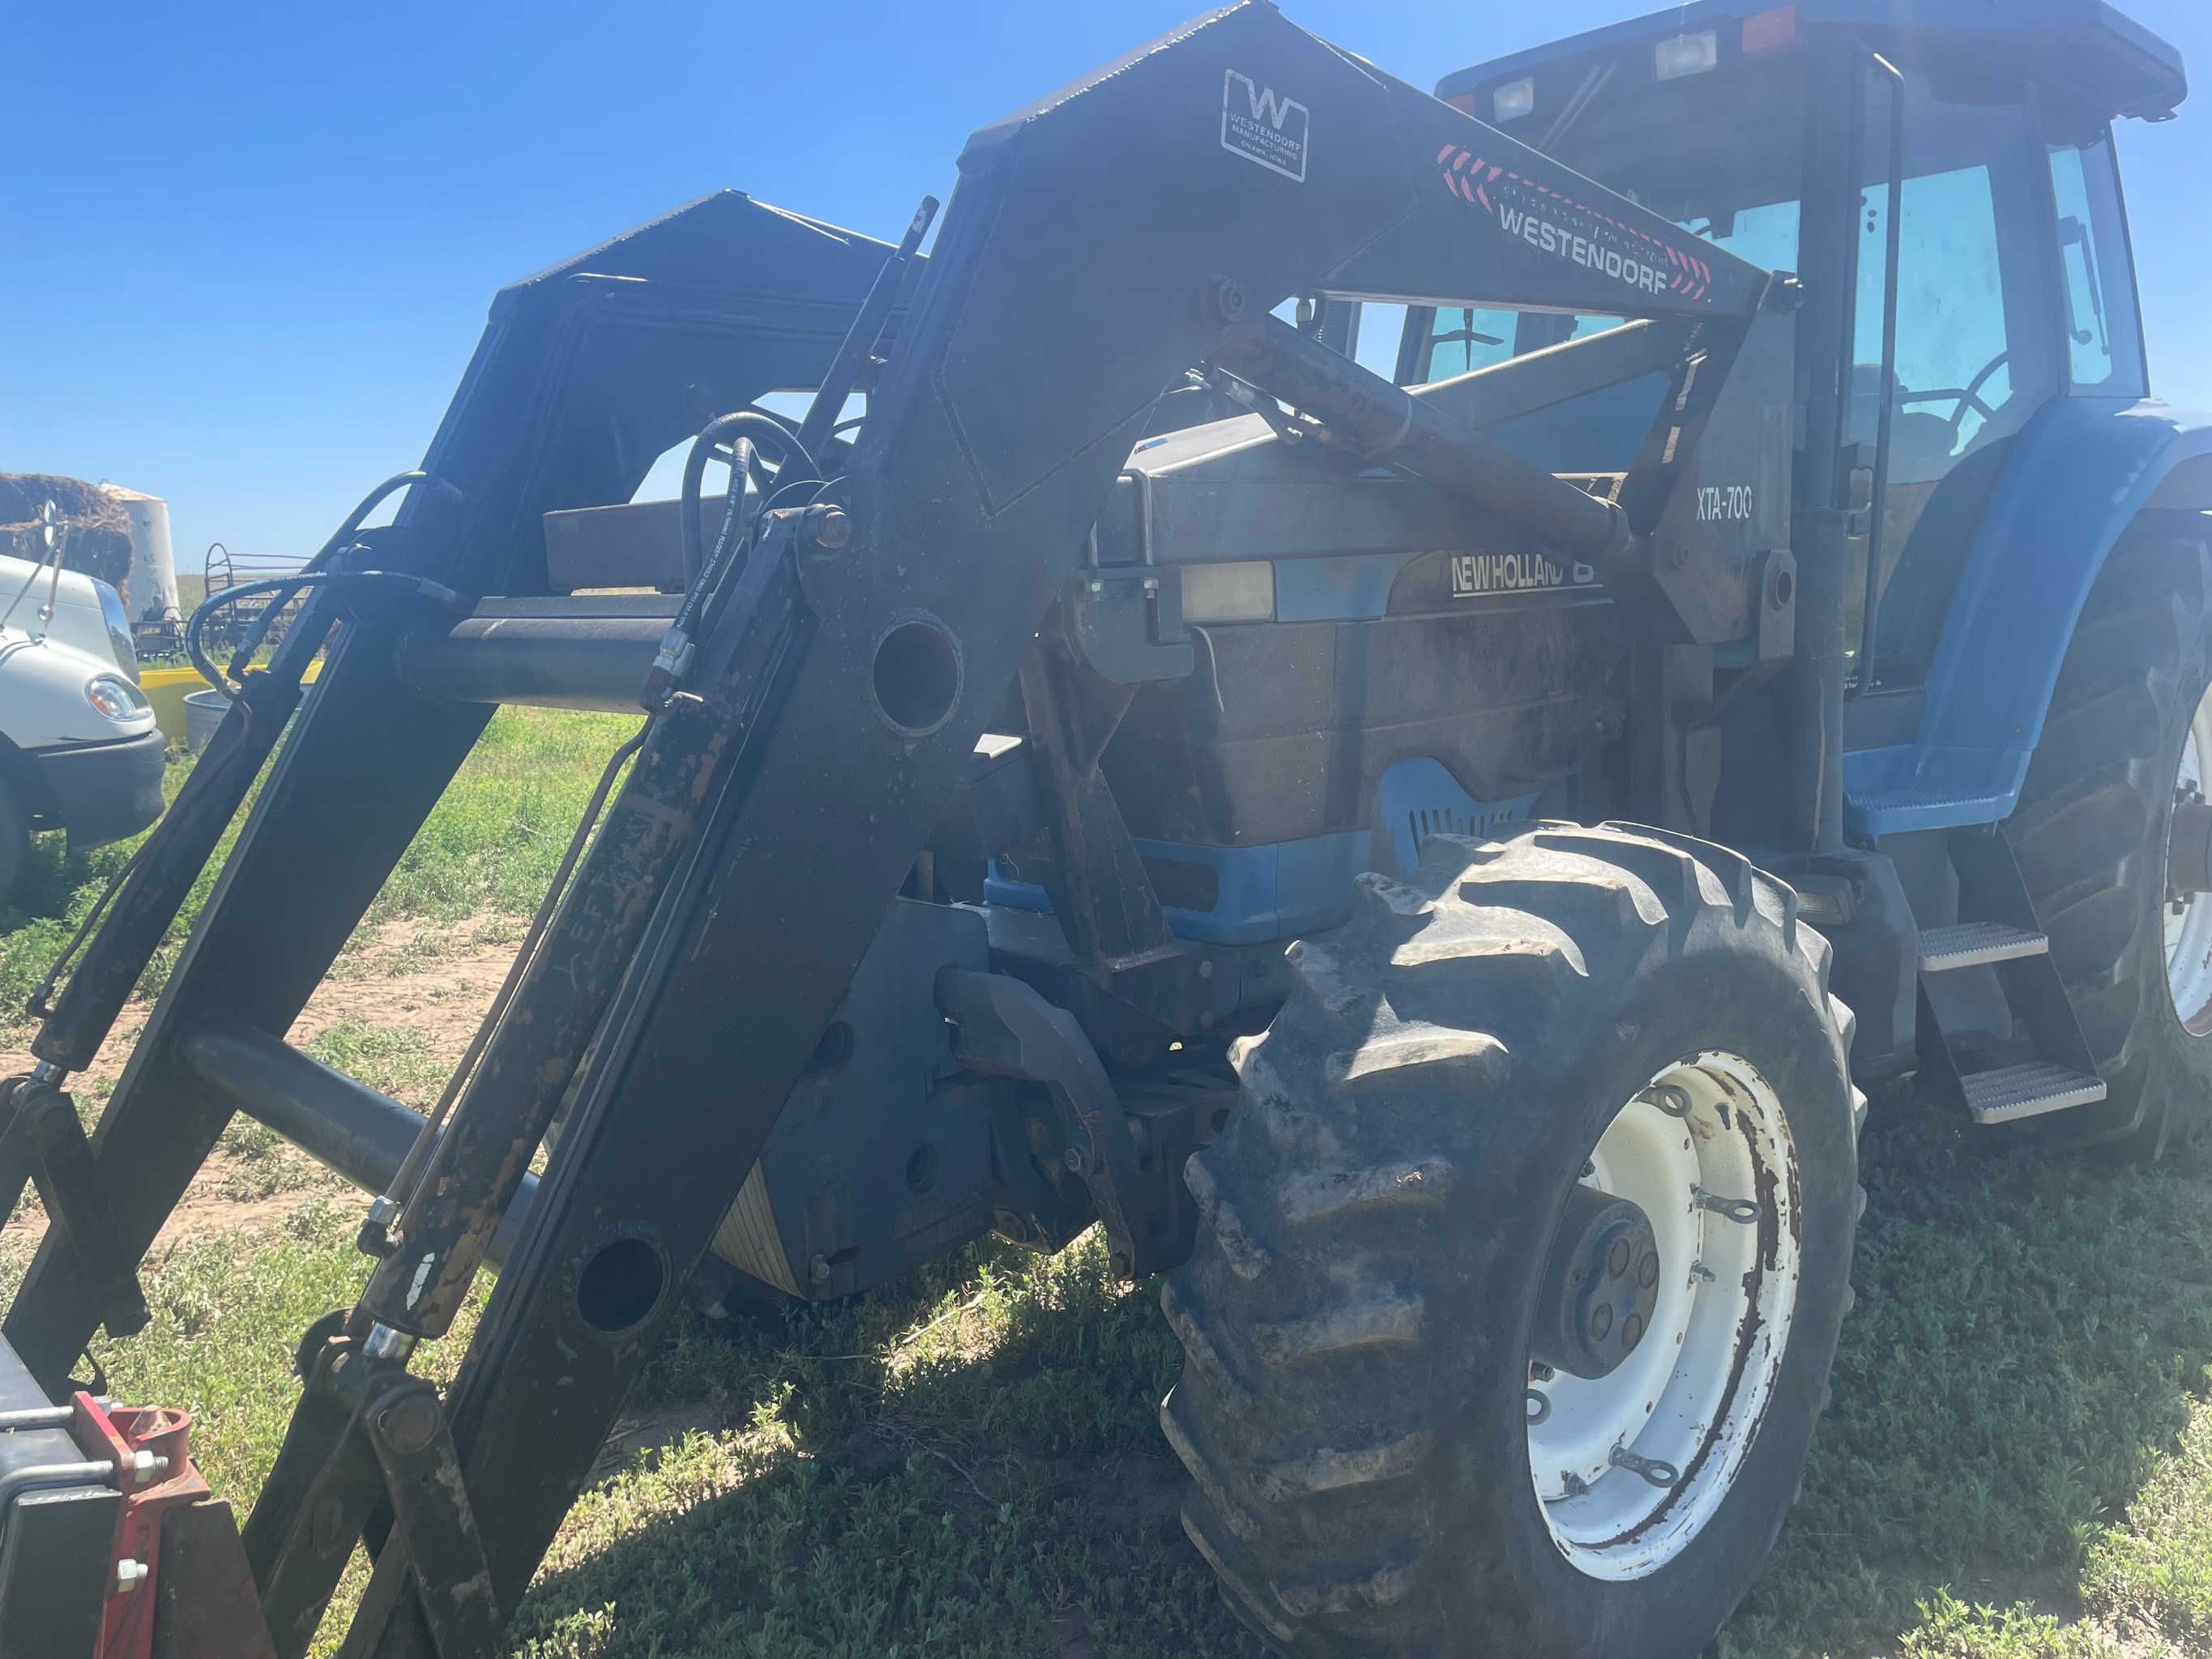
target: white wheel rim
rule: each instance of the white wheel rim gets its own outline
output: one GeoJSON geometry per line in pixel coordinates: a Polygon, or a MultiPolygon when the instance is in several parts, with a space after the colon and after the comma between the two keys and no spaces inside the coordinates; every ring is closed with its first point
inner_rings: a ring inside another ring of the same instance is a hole
{"type": "MultiPolygon", "coordinates": [[[[2178,901],[2167,895],[2163,901],[2164,939],[2168,989],[2177,1016],[2188,1031],[2201,1036],[2212,1031],[2212,894],[2197,893],[2178,901]]],[[[2204,761],[2212,756],[2212,689],[2209,689],[2197,708],[2182,748],[2172,795],[2173,801],[2206,798],[2204,761]]]]}
{"type": "Polygon", "coordinates": [[[1652,1225],[1662,1263],[1659,1297],[1645,1339],[1604,1378],[1531,1375],[1529,1412],[1548,1411],[1527,1430],[1531,1476],[1546,1525],[1560,1552],[1586,1576],[1620,1582],[1655,1572],[1685,1548],[1717,1512],[1739,1474],[1771,1398],[1791,1328],[1799,1280],[1800,1195],[1791,1139],[1775,1092],[1753,1065],[1736,1054],[1705,1051],[1661,1073],[1614,1116],[1590,1155],[1584,1183],[1638,1204],[1652,1225]],[[1730,1219],[1697,1196],[1755,1200],[1760,1213],[1748,1224],[1730,1219]],[[1653,1089],[1666,1084],[1687,1092],[1688,1117],[1672,1117],[1651,1103],[1653,1089]],[[1615,1461],[1615,1449],[1677,1472],[1665,1487],[1615,1461]]]}

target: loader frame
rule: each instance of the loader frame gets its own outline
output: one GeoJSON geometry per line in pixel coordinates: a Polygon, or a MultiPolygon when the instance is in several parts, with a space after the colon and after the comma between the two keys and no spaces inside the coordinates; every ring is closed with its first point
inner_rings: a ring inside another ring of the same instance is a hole
{"type": "MultiPolygon", "coordinates": [[[[765,503],[732,563],[690,571],[700,625],[666,668],[640,749],[405,1206],[362,1304],[309,1345],[307,1394],[243,1538],[274,1652],[303,1652],[357,1538],[377,1561],[346,1655],[459,1659],[495,1643],[891,905],[915,873],[1008,687],[1024,693],[1064,951],[1024,976],[947,964],[935,983],[963,1066],[1048,1085],[1091,1148],[1084,1182],[1127,1273],[1167,1265],[1171,1250],[1142,1227],[1170,1202],[1139,1182],[1086,1031],[1030,979],[1196,1034],[1213,1024],[1208,953],[1172,936],[1097,765],[1126,701],[1113,665],[1189,659],[1156,586],[1119,618],[1085,608],[1143,586],[1141,569],[1099,566],[1093,537],[1164,389],[1200,364],[1297,441],[1408,477],[1593,566],[1636,625],[1630,800],[1652,822],[1696,830],[1717,645],[1740,641],[1759,686],[1824,647],[1797,632],[1786,501],[1748,528],[1700,523],[1698,469],[1748,441],[1723,418],[1731,386],[1788,385],[1795,290],[1248,3],[1204,17],[973,137],[933,256],[910,267],[858,442],[826,485],[765,503]],[[1543,401],[1528,370],[1411,398],[1266,313],[1294,295],[1602,309],[1650,319],[1616,340],[1563,349],[1567,379],[1666,375],[1661,419],[1612,500],[1550,477],[1441,412],[1458,396],[1500,415],[1543,401]],[[456,1382],[443,1400],[406,1370],[416,1343],[443,1335],[526,1186],[529,1202],[456,1382]]],[[[240,1058],[278,1046],[504,696],[489,658],[453,643],[439,675],[420,651],[505,605],[601,644],[642,624],[552,592],[544,515],[627,501],[660,452],[768,391],[829,379],[891,249],[731,194],[708,198],[506,292],[396,523],[350,540],[335,572],[395,572],[409,583],[313,588],[268,675],[252,678],[201,770],[210,781],[159,830],[48,1018],[13,1104],[21,1116],[88,1062],[209,849],[283,727],[307,653],[331,643],[203,915],[77,1166],[87,1202],[63,1202],[4,1323],[5,1341],[49,1395],[61,1391],[152,1240],[251,1087],[240,1058]]],[[[295,1105],[338,1114],[345,1091],[294,1069],[295,1105]]]]}

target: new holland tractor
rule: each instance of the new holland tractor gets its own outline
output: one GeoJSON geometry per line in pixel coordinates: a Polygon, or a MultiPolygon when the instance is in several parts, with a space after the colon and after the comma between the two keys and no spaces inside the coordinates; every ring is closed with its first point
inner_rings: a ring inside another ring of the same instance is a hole
{"type": "Polygon", "coordinates": [[[1121,1274],[1153,1276],[1188,1358],[1162,1421],[1194,1479],[1185,1524],[1239,1616],[1286,1656],[1691,1656],[1752,1582],[1794,1496],[1850,1291],[1863,1083],[1911,1073],[1978,1135],[2150,1155],[2191,1120],[2212,1082],[2211,425],[2149,399],[2111,122],[2170,116],[2187,89],[2176,53],[2097,0],[1705,0],[1413,88],[1250,3],[1204,16],[973,136],[929,256],[930,202],[896,246],[724,192],[502,291],[468,375],[387,528],[355,514],[301,574],[235,592],[295,617],[275,646],[204,611],[192,647],[235,702],[183,791],[40,994],[36,1067],[6,1087],[0,1192],[37,1182],[49,1223],[0,1349],[0,1655],[302,1655],[356,1547],[376,1564],[342,1652],[354,1659],[489,1656],[678,1301],[849,1297],[987,1232],[1044,1251],[1097,1226],[1121,1274]],[[307,1058],[285,1034],[501,705],[641,713],[462,1067],[427,1116],[307,1058]],[[235,1112],[271,1126],[366,1188],[367,1291],[302,1336],[297,1415],[243,1527],[197,1477],[176,1416],[106,1401],[87,1344],[143,1325],[138,1261],[235,1112]],[[68,1095],[256,781],[236,847],[89,1138],[68,1095]],[[489,1268],[498,1280],[450,1388],[410,1369],[489,1268]],[[633,501],[660,455],[689,447],[678,500],[633,501]],[[1372,360],[1384,306],[1404,308],[1394,374],[1372,360]]]}

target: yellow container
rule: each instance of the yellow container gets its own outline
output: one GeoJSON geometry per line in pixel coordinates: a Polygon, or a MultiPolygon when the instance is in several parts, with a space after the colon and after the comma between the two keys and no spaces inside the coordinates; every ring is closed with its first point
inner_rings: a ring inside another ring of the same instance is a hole
{"type": "Polygon", "coordinates": [[[160,726],[171,749],[183,749],[185,742],[185,715],[183,699],[189,692],[204,687],[207,684],[195,668],[143,669],[139,677],[139,687],[152,704],[160,726]]]}
{"type": "MultiPolygon", "coordinates": [[[[207,683],[195,668],[149,668],[140,672],[139,686],[153,706],[159,726],[172,750],[183,750],[186,740],[186,722],[184,699],[188,693],[204,688],[207,683]]],[[[304,678],[312,682],[317,676],[321,662],[312,662],[304,678]]]]}

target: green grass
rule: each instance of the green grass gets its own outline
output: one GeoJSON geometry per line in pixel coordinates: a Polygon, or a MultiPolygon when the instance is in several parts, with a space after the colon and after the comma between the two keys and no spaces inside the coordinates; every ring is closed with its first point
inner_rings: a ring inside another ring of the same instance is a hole
{"type": "MultiPolygon", "coordinates": [[[[850,1304],[711,1321],[684,1312],[630,1405],[640,1432],[621,1437],[515,1618],[513,1650],[538,1659],[957,1654],[1255,1659],[1261,1650],[1226,1613],[1172,1515],[1178,1474],[1153,1415],[1181,1361],[1150,1285],[1119,1287],[1091,1238],[1049,1261],[983,1243],[850,1304]]],[[[2128,1659],[2212,1654],[2212,1152],[2186,1149],[2148,1171],[1996,1148],[1893,1088],[1879,1093],[1863,1154],[1870,1196],[1855,1275],[1858,1292],[1802,1497],[1754,1589],[1716,1644],[1716,1659],[2128,1659]]],[[[290,1346],[310,1320],[356,1292],[367,1266],[351,1249],[352,1206],[312,1196],[291,1222],[250,1238],[184,1245],[148,1265],[155,1324],[131,1341],[98,1348],[122,1393],[196,1409],[203,1462],[220,1487],[243,1501],[272,1459],[294,1399],[290,1346]]],[[[432,945],[464,917],[510,916],[533,903],[623,720],[514,712],[501,716],[378,901],[377,919],[418,919],[432,945]]],[[[441,1079],[420,1033],[355,1020],[318,1038],[320,1057],[418,1104],[441,1079]]],[[[32,919],[0,921],[0,988],[27,933],[64,917],[115,854],[72,862],[44,848],[32,919]]],[[[285,1191],[282,1150],[235,1147],[238,1181],[285,1191]]],[[[449,1373],[465,1332],[426,1357],[434,1374],[449,1373]]]]}
{"type": "MultiPolygon", "coordinates": [[[[1227,1616],[1171,1514],[1175,1468],[1152,1416],[1181,1360],[1150,1286],[1113,1284],[1095,1237],[1048,1261],[985,1243],[849,1304],[710,1321],[684,1312],[629,1407],[647,1428],[670,1421],[678,1435],[647,1455],[619,1458],[575,1510],[514,1626],[514,1652],[544,1659],[924,1654],[1257,1656],[1261,1650],[1227,1616]]],[[[1894,1090],[1879,1099],[1865,1153],[1872,1201],[1862,1233],[1858,1297],[1802,1497],[1759,1583],[1717,1644],[1718,1659],[2136,1659],[2212,1652],[2212,1410],[2203,1399],[2212,1343],[2212,1188],[2195,1152],[2146,1172],[1990,1149],[1894,1090]]],[[[189,1248],[149,1273],[156,1325],[109,1352],[119,1388],[201,1409],[210,1463],[228,1491],[247,1492],[272,1454],[294,1393],[284,1364],[295,1334],[361,1277],[341,1226],[316,1212],[255,1251],[189,1248]]],[[[406,1076],[405,1041],[387,1048],[387,1081],[406,1076]]]]}
{"type": "MultiPolygon", "coordinates": [[[[517,708],[500,712],[392,875],[363,922],[365,929],[405,918],[446,923],[484,910],[509,915],[528,913],[540,900],[609,755],[637,725],[623,716],[517,708]]],[[[67,853],[63,835],[36,836],[27,879],[13,908],[0,910],[0,1039],[27,1036],[26,1000],[107,882],[143,837],[82,853],[67,853]]],[[[234,826],[198,879],[138,987],[143,998],[157,994],[212,889],[237,831],[234,826]]],[[[171,763],[165,786],[172,799],[193,763],[185,758],[171,763]]]]}

